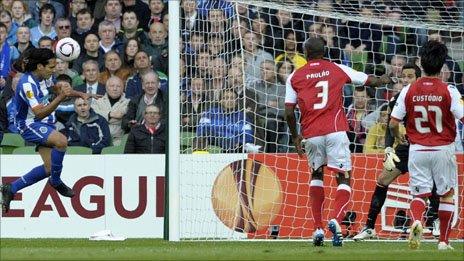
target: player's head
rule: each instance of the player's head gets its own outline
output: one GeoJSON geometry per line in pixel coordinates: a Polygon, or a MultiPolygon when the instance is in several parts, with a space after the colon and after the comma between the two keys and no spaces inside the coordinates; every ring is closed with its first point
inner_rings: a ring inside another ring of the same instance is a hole
{"type": "Polygon", "coordinates": [[[23,56],[22,62],[23,64],[22,68],[23,68],[25,72],[34,72],[35,75],[41,79],[46,79],[50,78],[54,71],[56,63],[55,55],[52,50],[44,48],[33,48],[23,56]]]}
{"type": "Polygon", "coordinates": [[[402,68],[402,83],[406,85],[414,83],[420,76],[421,78],[421,70],[418,66],[413,63],[406,63],[402,68]]]}
{"type": "Polygon", "coordinates": [[[56,81],[57,83],[60,82],[65,82],[71,85],[72,85],[72,79],[69,75],[65,74],[61,74],[56,77],[56,81]]]}
{"type": "Polygon", "coordinates": [[[71,86],[72,86],[72,80],[70,76],[65,74],[61,74],[56,77],[56,83],[53,87],[53,92],[57,95],[59,94],[61,90],[61,86],[64,84],[71,86]]]}
{"type": "Polygon", "coordinates": [[[421,65],[426,75],[431,76],[439,74],[446,60],[447,55],[448,51],[446,45],[437,41],[431,41],[427,42],[424,46],[422,46],[420,55],[421,61],[421,65]]]}
{"type": "Polygon", "coordinates": [[[324,58],[323,57],[325,53],[325,43],[322,37],[310,37],[305,41],[304,45],[304,49],[305,55],[307,60],[318,59],[324,58]]]}

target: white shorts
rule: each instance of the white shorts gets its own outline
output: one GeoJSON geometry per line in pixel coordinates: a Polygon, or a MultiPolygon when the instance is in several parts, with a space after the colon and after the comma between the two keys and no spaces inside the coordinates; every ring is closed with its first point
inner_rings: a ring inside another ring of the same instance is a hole
{"type": "Polygon", "coordinates": [[[408,164],[410,179],[409,183],[410,189],[412,195],[426,195],[431,193],[434,181],[437,189],[437,194],[441,196],[447,193],[456,186],[457,178],[457,167],[454,144],[451,144],[446,146],[440,146],[439,150],[427,151],[425,147],[419,148],[412,146],[410,147],[409,160],[408,164]]]}
{"type": "Polygon", "coordinates": [[[322,136],[312,137],[307,139],[304,146],[307,155],[309,167],[315,170],[324,165],[333,170],[341,172],[350,171],[352,167],[351,160],[351,154],[349,148],[349,141],[346,132],[335,132],[322,136]]]}

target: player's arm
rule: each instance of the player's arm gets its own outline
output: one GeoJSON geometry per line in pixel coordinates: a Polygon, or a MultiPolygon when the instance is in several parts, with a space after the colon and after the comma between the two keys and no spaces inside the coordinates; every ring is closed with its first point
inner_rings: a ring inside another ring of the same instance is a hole
{"type": "Polygon", "coordinates": [[[42,119],[46,117],[52,113],[54,111],[55,111],[59,104],[68,97],[71,97],[72,89],[72,87],[68,84],[70,83],[62,82],[58,82],[56,86],[60,88],[60,91],[54,100],[52,100],[49,104],[45,105],[38,103],[33,96],[29,97],[27,93],[26,95],[27,96],[32,111],[37,118],[42,119]]]}
{"type": "Polygon", "coordinates": [[[378,87],[384,85],[389,84],[393,82],[391,78],[387,75],[383,74],[385,75],[383,75],[379,77],[372,76],[368,76],[367,80],[364,84],[365,86],[378,87]]]}
{"type": "Polygon", "coordinates": [[[286,104],[285,107],[285,116],[292,138],[293,142],[296,148],[298,155],[303,156],[304,154],[301,143],[303,139],[301,135],[298,134],[296,124],[296,120],[295,113],[294,108],[295,110],[295,105],[293,104],[286,104]]]}
{"type": "Polygon", "coordinates": [[[394,142],[397,138],[400,143],[405,143],[406,141],[405,137],[400,131],[400,123],[404,118],[406,116],[406,112],[405,97],[410,87],[406,87],[401,90],[401,91],[395,104],[390,116],[389,126],[388,127],[390,131],[392,136],[394,137],[394,142]]]}
{"type": "Polygon", "coordinates": [[[453,86],[449,86],[448,88],[449,88],[451,99],[451,107],[450,109],[455,118],[459,120],[463,123],[464,123],[464,100],[463,98],[457,89],[453,86]]]}
{"type": "Polygon", "coordinates": [[[300,157],[304,155],[301,144],[302,136],[298,134],[295,113],[295,109],[297,102],[297,94],[293,88],[291,84],[291,79],[293,76],[293,72],[288,78],[286,84],[285,108],[285,118],[287,122],[292,138],[294,144],[296,148],[297,152],[300,157]]]}
{"type": "Polygon", "coordinates": [[[336,64],[339,68],[343,70],[343,72],[347,75],[349,79],[347,83],[352,83],[356,85],[368,86],[377,87],[387,84],[392,83],[392,79],[387,75],[383,75],[379,77],[371,76],[368,75],[363,72],[360,72],[353,69],[347,66],[339,64],[336,64]]]}

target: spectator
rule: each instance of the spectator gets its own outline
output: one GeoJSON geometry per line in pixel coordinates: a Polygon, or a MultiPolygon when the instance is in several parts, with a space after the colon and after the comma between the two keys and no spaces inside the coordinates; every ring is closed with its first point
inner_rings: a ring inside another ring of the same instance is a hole
{"type": "Polygon", "coordinates": [[[147,17],[150,17],[150,20],[149,20],[147,25],[144,25],[144,28],[150,28],[153,23],[158,22],[162,23],[164,14],[167,14],[167,9],[165,4],[163,0],[149,0],[149,5],[150,15],[147,17]]]}
{"type": "Polygon", "coordinates": [[[49,6],[53,7],[54,12],[54,17],[52,20],[52,23],[55,17],[57,18],[61,17],[65,17],[64,12],[64,8],[62,4],[53,0],[39,0],[35,1],[29,1],[29,10],[31,14],[33,19],[38,23],[40,23],[42,16],[41,12],[42,8],[46,5],[51,5],[49,6]]]}
{"type": "Polygon", "coordinates": [[[398,55],[394,55],[391,59],[390,65],[391,67],[390,74],[389,76],[393,78],[397,80],[398,82],[401,77],[402,73],[402,67],[406,64],[407,60],[406,57],[400,54],[396,54],[398,55]]]}
{"type": "MultiPolygon", "coordinates": [[[[380,111],[380,116],[377,121],[373,126],[369,128],[364,145],[363,149],[363,153],[384,153],[385,147],[385,137],[386,129],[388,126],[388,119],[389,121],[388,112],[388,104],[383,104],[380,111]]],[[[406,131],[403,125],[401,125],[400,130],[403,135],[406,131]]],[[[396,141],[393,147],[399,144],[396,141]]]]}
{"type": "Polygon", "coordinates": [[[130,69],[131,69],[131,74],[129,75],[132,75],[135,70],[134,65],[135,54],[141,50],[141,46],[139,42],[136,38],[130,38],[124,45],[124,52],[120,54],[121,58],[123,64],[130,69]]]}
{"type": "Polygon", "coordinates": [[[95,21],[91,11],[88,9],[82,9],[77,12],[76,19],[76,27],[74,27],[72,32],[71,34],[73,39],[74,39],[79,43],[82,48],[83,48],[85,39],[88,34],[97,34],[97,30],[96,26],[94,22],[95,21]]]}
{"type": "Polygon", "coordinates": [[[227,80],[227,89],[234,91],[238,96],[238,106],[239,110],[243,110],[244,103],[242,99],[245,99],[245,112],[253,114],[256,112],[256,100],[253,99],[256,97],[256,93],[250,88],[244,88],[244,83],[243,85],[244,79],[243,74],[242,67],[234,66],[232,65],[229,69],[227,75],[228,75],[227,80]]]}
{"type": "Polygon", "coordinates": [[[113,145],[117,146],[121,144],[121,139],[124,134],[124,132],[121,127],[122,120],[123,116],[127,113],[127,109],[129,101],[125,96],[123,92],[124,88],[124,84],[121,79],[116,76],[111,76],[106,83],[106,94],[101,98],[94,101],[91,106],[97,114],[101,115],[108,121],[111,137],[112,137],[113,145]]]}
{"type": "Polygon", "coordinates": [[[48,49],[53,50],[53,39],[47,36],[42,36],[38,41],[38,48],[44,48],[48,49]]]}
{"type": "Polygon", "coordinates": [[[58,18],[55,24],[55,30],[57,34],[56,42],[62,39],[67,37],[71,37],[71,22],[66,18],[58,18]]]}
{"type": "Polygon", "coordinates": [[[106,53],[112,50],[116,51],[120,53],[121,52],[122,44],[115,39],[116,34],[116,30],[113,24],[107,21],[104,21],[99,24],[98,29],[98,34],[100,39],[100,43],[99,44],[104,53],[106,53]]]}
{"type": "Polygon", "coordinates": [[[203,78],[206,79],[210,78],[210,70],[209,68],[211,60],[212,60],[210,55],[206,48],[201,48],[195,56],[194,55],[195,59],[194,70],[195,74],[199,75],[203,78]]]}
{"type": "MultiPolygon", "coordinates": [[[[76,72],[69,69],[68,67],[68,63],[58,58],[56,60],[55,72],[53,77],[56,79],[63,79],[63,77],[67,77],[65,81],[69,82],[72,86],[74,88],[79,85],[83,83],[82,79],[76,72]]],[[[62,124],[66,124],[71,116],[74,112],[74,101],[71,99],[66,99],[60,103],[55,111],[55,115],[58,122],[62,124]]]]}
{"type": "Polygon", "coordinates": [[[215,57],[217,58],[212,59],[209,65],[209,73],[210,77],[207,82],[208,88],[208,98],[212,101],[219,101],[219,98],[223,90],[226,86],[227,68],[226,63],[224,59],[220,57],[215,57]]]}
{"type": "Polygon", "coordinates": [[[137,40],[139,44],[143,44],[144,45],[148,44],[150,40],[146,36],[144,29],[139,27],[139,21],[137,16],[134,10],[128,10],[123,13],[122,18],[122,26],[121,30],[117,33],[117,41],[123,44],[127,43],[129,39],[133,38],[137,40]]]}
{"type": "Polygon", "coordinates": [[[150,11],[149,5],[148,5],[144,2],[140,0],[123,0],[122,3],[123,3],[122,12],[123,14],[128,11],[133,11],[134,14],[136,14],[136,17],[140,24],[142,31],[148,31],[151,12],[150,11]]]}
{"type": "Polygon", "coordinates": [[[207,45],[208,46],[208,50],[211,56],[214,57],[220,57],[226,60],[227,61],[229,60],[230,50],[226,50],[226,45],[225,40],[221,34],[210,34],[207,45]]]}
{"type": "Polygon", "coordinates": [[[166,102],[165,98],[163,94],[159,89],[159,77],[157,73],[153,71],[148,71],[142,75],[142,88],[144,92],[140,95],[132,98],[129,103],[127,112],[122,121],[122,127],[125,132],[129,132],[132,127],[138,124],[143,124],[145,108],[149,105],[156,105],[160,110],[163,114],[163,120],[165,115],[166,102]]]}
{"type": "Polygon", "coordinates": [[[297,43],[298,39],[296,38],[297,34],[292,30],[286,30],[284,33],[284,52],[276,57],[275,61],[278,62],[286,58],[289,58],[292,62],[294,66],[298,69],[306,64],[306,60],[302,55],[298,53],[298,48],[297,43]]]}
{"type": "Polygon", "coordinates": [[[253,132],[250,121],[247,116],[245,120],[244,110],[238,110],[238,105],[237,101],[238,95],[231,90],[224,90],[222,93],[219,105],[214,107],[202,114],[197,131],[197,137],[208,139],[208,143],[222,148],[223,152],[233,153],[242,152],[244,148],[243,140],[246,143],[253,143],[253,132]]]}
{"type": "Polygon", "coordinates": [[[8,77],[11,71],[11,65],[14,60],[18,59],[19,53],[15,46],[10,46],[6,40],[7,36],[7,29],[6,25],[0,22],[0,91],[4,88],[6,83],[5,79],[8,77]]]}
{"type": "Polygon", "coordinates": [[[130,70],[126,68],[124,68],[120,57],[118,53],[114,51],[110,51],[105,54],[105,69],[100,73],[99,78],[99,83],[104,84],[106,83],[107,79],[111,76],[117,76],[125,82],[126,81],[130,74],[130,70]]]}
{"type": "Polygon", "coordinates": [[[372,101],[367,97],[366,89],[355,89],[353,102],[347,109],[347,118],[350,131],[347,132],[350,142],[350,151],[353,153],[362,153],[363,149],[363,145],[365,141],[366,135],[366,130],[362,124],[363,119],[371,112],[375,110],[375,106],[372,105],[372,101]]]}
{"type": "MultiPolygon", "coordinates": [[[[303,31],[303,26],[301,22],[301,19],[293,19],[293,15],[291,12],[284,10],[280,9],[276,11],[276,13],[271,18],[271,26],[272,34],[275,39],[283,39],[284,37],[284,31],[287,29],[292,29],[298,31],[303,31]]],[[[281,50],[284,48],[280,47],[279,49],[281,50]]]]}
{"type": "MultiPolygon", "coordinates": [[[[279,140],[279,133],[284,132],[285,125],[284,121],[284,116],[285,86],[278,83],[277,80],[275,64],[273,60],[266,60],[261,63],[260,69],[261,71],[261,80],[252,85],[252,89],[256,91],[256,95],[253,99],[259,104],[255,110],[256,113],[254,123],[259,126],[264,130],[264,135],[261,136],[264,138],[264,150],[267,152],[277,152],[279,140]]],[[[257,129],[254,133],[258,133],[257,129]]]]}
{"type": "Polygon", "coordinates": [[[54,75],[57,76],[61,74],[65,74],[69,76],[72,80],[72,87],[76,87],[82,84],[84,84],[84,82],[80,76],[77,72],[69,68],[69,62],[64,61],[58,58],[56,58],[56,64],[55,71],[54,75]]]}
{"type": "Polygon", "coordinates": [[[27,5],[25,1],[19,0],[14,0],[12,3],[12,8],[11,12],[13,20],[13,25],[14,23],[17,27],[24,26],[31,28],[37,26],[37,25],[36,21],[32,18],[32,16],[29,12],[27,5]]]}
{"type": "MultiPolygon", "coordinates": [[[[258,45],[264,49],[265,51],[270,53],[274,55],[283,51],[275,49],[274,47],[279,39],[273,38],[271,36],[272,34],[271,29],[269,25],[267,16],[263,15],[256,15],[251,21],[251,25],[252,31],[256,34],[258,41],[258,45]]],[[[243,38],[243,35],[247,32],[243,32],[242,35],[243,38]]]]}
{"type": "Polygon", "coordinates": [[[452,73],[449,68],[447,64],[445,63],[442,68],[440,74],[441,80],[446,83],[453,84],[452,81],[451,77],[452,73]]]}
{"type": "Polygon", "coordinates": [[[207,97],[205,81],[201,77],[193,76],[190,82],[190,89],[185,102],[182,103],[181,114],[181,125],[182,131],[186,131],[195,132],[198,125],[201,114],[205,111],[211,109],[211,104],[207,97]]]}
{"type": "Polygon", "coordinates": [[[39,13],[40,15],[40,22],[37,26],[32,28],[31,31],[31,42],[32,42],[34,46],[38,47],[38,40],[43,36],[47,36],[52,39],[56,38],[57,35],[55,30],[53,26],[53,22],[56,14],[55,8],[50,4],[43,4],[41,8],[39,13]]]}
{"type": "Polygon", "coordinates": [[[19,53],[20,54],[21,54],[25,51],[31,48],[33,48],[32,42],[30,40],[30,30],[28,27],[24,26],[19,26],[16,34],[17,36],[17,43],[14,45],[17,49],[19,53]]]}
{"type": "MultiPolygon", "coordinates": [[[[167,33],[162,23],[158,22],[154,22],[150,27],[149,36],[150,42],[145,44],[144,50],[145,50],[151,59],[152,64],[154,65],[154,63],[161,55],[167,56],[168,52],[168,48],[167,33]]],[[[157,68],[154,66],[155,70],[157,68]]]]}
{"type": "Polygon", "coordinates": [[[339,46],[339,40],[335,32],[334,26],[328,25],[326,25],[321,28],[321,36],[326,42],[327,53],[326,58],[333,62],[339,63],[341,64],[344,59],[343,57],[343,53],[341,50],[339,46]]]}
{"type": "Polygon", "coordinates": [[[20,133],[15,123],[15,118],[17,111],[14,100],[15,96],[16,87],[19,80],[23,73],[17,73],[13,78],[9,77],[7,80],[8,83],[6,85],[0,96],[0,129],[5,133],[9,132],[12,133],[20,133]]]}
{"type": "Polygon", "coordinates": [[[214,33],[221,34],[227,39],[231,39],[228,28],[230,27],[228,24],[228,20],[225,14],[224,15],[224,10],[222,9],[213,8],[208,11],[208,14],[206,19],[207,23],[207,27],[206,29],[208,33],[214,33]]]}
{"type": "Polygon", "coordinates": [[[84,42],[84,47],[79,56],[73,63],[73,69],[82,75],[82,66],[86,61],[91,60],[96,61],[98,65],[99,71],[103,70],[105,65],[104,54],[103,50],[99,46],[99,38],[96,34],[90,33],[86,35],[84,42]]]}
{"type": "Polygon", "coordinates": [[[292,61],[287,58],[286,58],[278,62],[277,63],[277,79],[279,84],[285,85],[288,77],[295,69],[294,65],[293,65],[292,61]]]}
{"type": "Polygon", "coordinates": [[[61,132],[67,137],[69,146],[82,146],[91,148],[93,154],[100,154],[103,148],[111,145],[111,137],[108,123],[105,118],[95,112],[91,109],[89,100],[85,100],[79,97],[75,99],[74,103],[75,113],[70,118],[61,132]]]}
{"type": "MultiPolygon", "coordinates": [[[[241,53],[241,47],[242,49],[241,42],[242,36],[248,31],[250,30],[248,22],[246,19],[234,19],[231,26],[232,32],[232,38],[230,42],[230,50],[231,54],[229,55],[233,55],[237,53],[241,53]]],[[[273,42],[273,40],[271,37],[271,42],[273,42]]]]}
{"type": "Polygon", "coordinates": [[[116,32],[118,32],[121,28],[121,22],[122,6],[120,1],[118,0],[107,0],[104,7],[105,12],[105,16],[104,16],[101,21],[100,19],[97,24],[102,24],[100,23],[105,22],[105,24],[107,24],[106,22],[108,22],[114,25],[115,31],[116,32]]]}
{"type": "MultiPolygon", "coordinates": [[[[454,85],[455,85],[462,95],[464,95],[464,89],[463,78],[464,76],[458,63],[452,58],[448,55],[447,55],[445,64],[448,68],[449,73],[450,71],[450,75],[449,82],[450,82],[454,85]]],[[[444,43],[443,38],[439,32],[437,31],[430,30],[428,34],[428,39],[431,40],[435,40],[444,43]]]]}
{"type": "Polygon", "coordinates": [[[89,8],[88,7],[87,2],[86,0],[71,0],[70,10],[69,17],[70,22],[73,29],[77,28],[77,14],[80,10],[89,8]]]}
{"type": "MultiPolygon", "coordinates": [[[[192,32],[198,32],[201,27],[203,23],[199,16],[197,9],[197,4],[196,0],[183,0],[181,4],[181,29],[182,35],[184,39],[189,39],[192,32]]],[[[152,11],[152,18],[150,21],[151,23],[160,21],[157,15],[153,13],[151,6],[152,2],[156,2],[160,0],[152,1],[150,3],[150,8],[152,11]]]]}
{"type": "Polygon", "coordinates": [[[262,49],[258,49],[258,40],[256,35],[252,32],[247,32],[243,38],[243,54],[245,61],[246,82],[247,86],[248,86],[254,82],[261,80],[259,67],[264,60],[273,60],[272,55],[262,49]]]}
{"type": "Polygon", "coordinates": [[[104,85],[98,82],[99,77],[100,73],[98,68],[98,64],[96,61],[92,60],[86,60],[88,61],[84,62],[82,66],[83,70],[83,74],[85,81],[85,83],[76,87],[75,86],[75,90],[86,93],[90,94],[93,98],[98,98],[104,95],[106,91],[104,85]]]}
{"type": "Polygon", "coordinates": [[[142,84],[142,75],[148,71],[152,70],[148,55],[145,51],[140,51],[135,54],[134,60],[134,64],[135,74],[128,78],[126,86],[126,98],[130,99],[137,96],[141,95],[143,93],[142,84]]]}
{"type": "Polygon", "coordinates": [[[125,146],[124,153],[129,154],[137,153],[138,154],[164,154],[165,152],[166,142],[165,125],[161,119],[162,115],[161,111],[159,107],[155,105],[148,105],[143,111],[143,124],[137,125],[131,129],[125,146]]]}
{"type": "Polygon", "coordinates": [[[14,45],[17,41],[16,37],[16,33],[18,28],[18,26],[12,22],[12,17],[10,12],[5,10],[1,11],[0,12],[0,22],[4,23],[6,25],[7,29],[7,41],[9,44],[10,45],[14,45]]]}

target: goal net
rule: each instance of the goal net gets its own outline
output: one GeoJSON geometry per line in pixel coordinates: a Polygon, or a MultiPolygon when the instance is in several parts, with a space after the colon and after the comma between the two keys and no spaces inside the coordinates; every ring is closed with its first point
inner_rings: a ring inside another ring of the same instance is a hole
{"type": "MultiPolygon", "coordinates": [[[[325,39],[327,46],[326,58],[372,75],[390,74],[397,83],[374,89],[370,88],[360,91],[351,84],[344,87],[344,104],[350,127],[349,135],[353,161],[352,196],[342,228],[345,237],[350,238],[364,226],[377,176],[381,173],[384,146],[383,131],[385,127],[381,107],[404,86],[400,68],[407,63],[421,64],[417,58],[421,45],[430,39],[442,40],[449,48],[449,57],[440,75],[444,81],[455,85],[463,93],[464,41],[464,18],[462,1],[253,1],[202,1],[184,0],[181,4],[181,54],[180,63],[181,153],[179,163],[180,239],[310,239],[313,231],[313,221],[309,195],[310,172],[306,158],[299,158],[294,149],[284,117],[285,82],[290,73],[306,63],[301,45],[308,36],[319,36],[325,39]]],[[[404,238],[411,223],[409,211],[408,175],[404,174],[390,185],[385,204],[377,219],[376,230],[380,239],[393,239],[404,238]]],[[[458,185],[455,189],[455,213],[451,239],[464,239],[464,157],[462,153],[463,131],[460,125],[460,135],[456,141],[458,168],[458,185]]],[[[325,194],[323,221],[326,225],[329,211],[333,206],[337,185],[333,174],[326,171],[324,180],[325,194]]],[[[436,213],[427,211],[426,228],[431,228],[436,213]]],[[[431,230],[425,229],[425,238],[433,238],[431,230]]]]}

